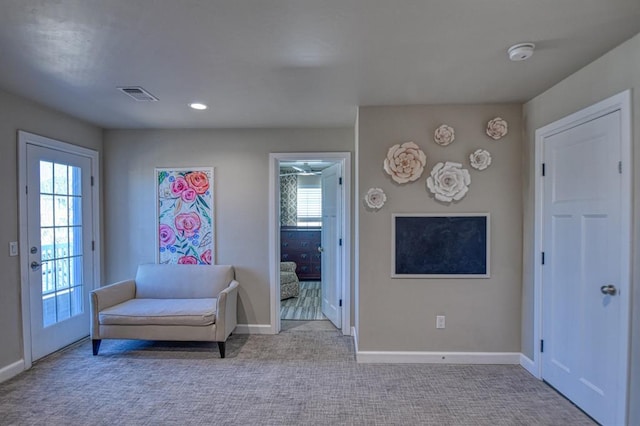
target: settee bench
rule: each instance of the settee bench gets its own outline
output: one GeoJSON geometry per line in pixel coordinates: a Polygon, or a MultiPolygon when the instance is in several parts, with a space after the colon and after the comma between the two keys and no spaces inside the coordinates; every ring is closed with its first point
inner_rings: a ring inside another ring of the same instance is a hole
{"type": "Polygon", "coordinates": [[[139,265],[135,279],[123,281],[94,290],[91,294],[91,336],[93,347],[93,355],[98,355],[101,339],[124,339],[186,341],[209,341],[218,343],[221,358],[225,358],[225,342],[237,324],[237,299],[238,283],[232,266],[220,265],[184,265],[144,264],[139,265]]]}

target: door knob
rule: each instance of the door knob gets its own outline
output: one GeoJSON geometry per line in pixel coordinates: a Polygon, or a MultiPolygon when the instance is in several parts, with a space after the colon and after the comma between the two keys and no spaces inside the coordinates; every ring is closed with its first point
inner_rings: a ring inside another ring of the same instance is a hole
{"type": "Polygon", "coordinates": [[[612,295],[610,296],[616,295],[617,291],[616,287],[614,285],[608,284],[610,285],[605,285],[601,286],[600,291],[601,289],[602,294],[608,295],[612,295]]]}
{"type": "Polygon", "coordinates": [[[322,253],[324,250],[323,248],[319,246],[318,249],[318,251],[322,253]]]}
{"type": "Polygon", "coordinates": [[[38,262],[34,261],[30,264],[31,269],[34,271],[38,270],[41,265],[38,262]]]}

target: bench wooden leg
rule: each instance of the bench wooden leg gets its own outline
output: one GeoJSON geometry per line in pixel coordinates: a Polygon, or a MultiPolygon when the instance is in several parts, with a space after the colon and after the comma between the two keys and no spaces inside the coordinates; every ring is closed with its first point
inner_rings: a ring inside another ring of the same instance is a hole
{"type": "Polygon", "coordinates": [[[101,339],[95,339],[93,340],[92,341],[93,355],[96,356],[98,355],[101,342],[101,339]]]}
{"type": "Polygon", "coordinates": [[[217,342],[218,344],[220,354],[221,358],[225,358],[225,342],[217,342]]]}

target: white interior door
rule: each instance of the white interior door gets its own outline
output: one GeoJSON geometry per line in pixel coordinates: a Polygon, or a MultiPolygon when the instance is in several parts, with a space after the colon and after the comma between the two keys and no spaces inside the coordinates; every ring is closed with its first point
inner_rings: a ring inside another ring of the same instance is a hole
{"type": "Polygon", "coordinates": [[[341,231],[340,226],[342,222],[341,189],[341,165],[337,163],[322,171],[321,179],[322,193],[322,221],[321,244],[322,255],[321,263],[322,299],[322,312],[339,330],[342,326],[342,311],[341,300],[342,296],[341,269],[341,231]]]}
{"type": "Polygon", "coordinates": [[[621,192],[622,184],[619,166],[621,158],[620,112],[617,111],[544,139],[543,147],[545,172],[543,179],[543,239],[544,261],[542,276],[542,377],[596,420],[604,425],[619,424],[617,404],[625,394],[620,378],[618,362],[622,345],[622,322],[626,321],[621,308],[629,296],[617,291],[624,273],[623,256],[629,256],[621,240],[622,222],[621,192]]]}
{"type": "Polygon", "coordinates": [[[86,157],[27,143],[27,225],[28,257],[24,261],[29,263],[28,283],[31,320],[31,360],[36,360],[88,335],[90,330],[89,303],[89,292],[93,287],[92,220],[91,159],[86,157]]]}

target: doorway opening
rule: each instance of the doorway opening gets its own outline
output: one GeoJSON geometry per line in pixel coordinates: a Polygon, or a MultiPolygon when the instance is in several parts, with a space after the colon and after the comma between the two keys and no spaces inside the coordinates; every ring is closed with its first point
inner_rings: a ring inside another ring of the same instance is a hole
{"type": "Polygon", "coordinates": [[[297,329],[314,330],[338,330],[350,335],[349,309],[348,305],[350,292],[349,237],[350,233],[349,218],[350,153],[303,153],[298,154],[271,154],[271,173],[270,256],[272,272],[272,332],[277,333],[281,330],[297,329]]]}

